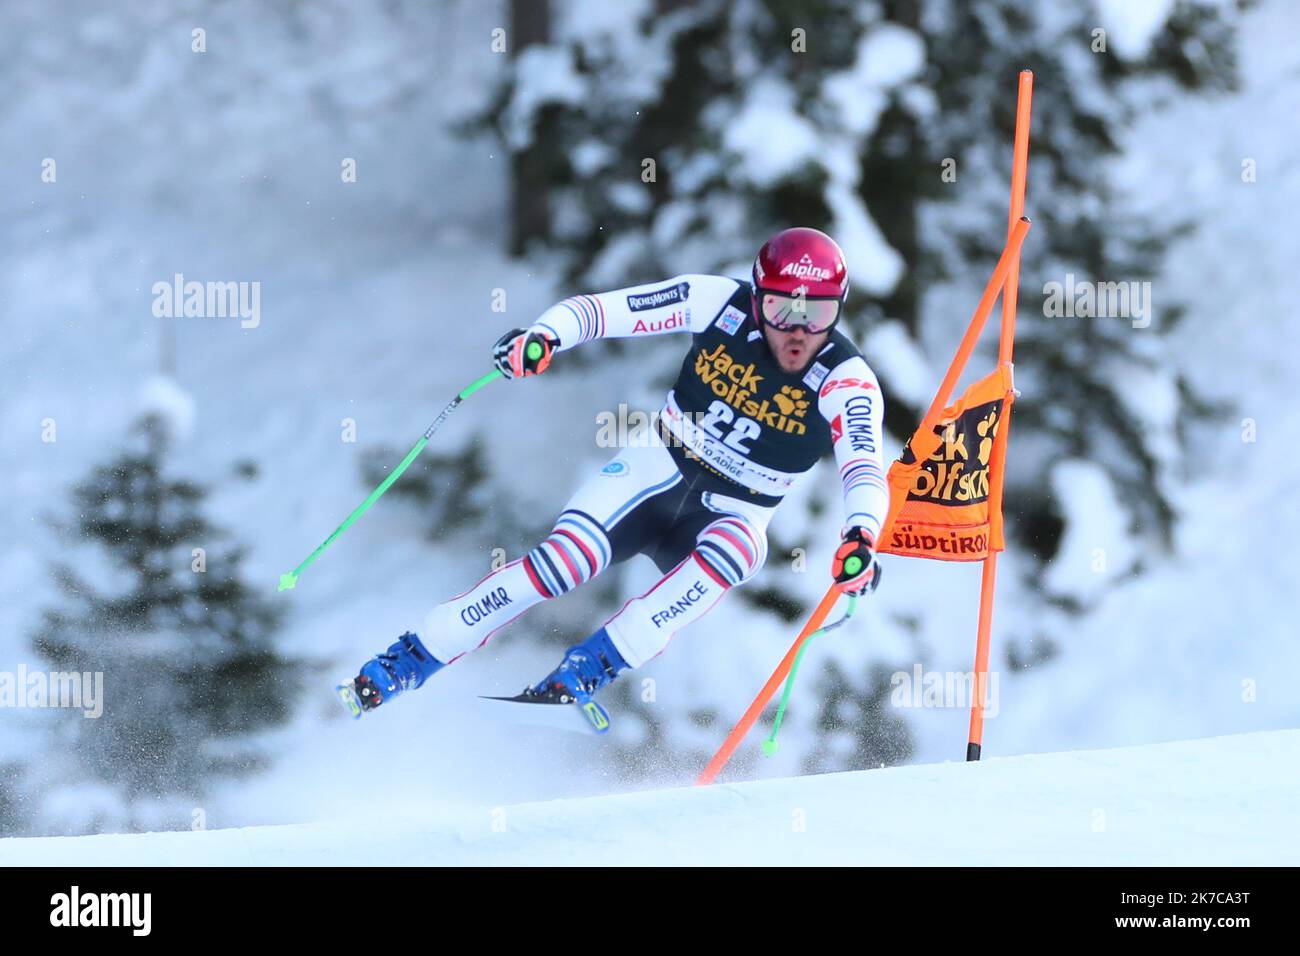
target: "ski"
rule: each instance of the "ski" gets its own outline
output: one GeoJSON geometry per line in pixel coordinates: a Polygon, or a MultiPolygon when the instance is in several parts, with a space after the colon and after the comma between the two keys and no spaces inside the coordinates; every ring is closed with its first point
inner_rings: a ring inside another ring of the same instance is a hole
{"type": "Polygon", "coordinates": [[[359,695],[356,690],[354,681],[349,681],[336,685],[336,694],[342,705],[352,719],[359,719],[363,711],[359,695]]]}
{"type": "Polygon", "coordinates": [[[517,695],[511,696],[500,696],[480,695],[481,699],[526,704],[565,705],[577,704],[583,717],[594,732],[603,734],[608,731],[611,723],[608,712],[590,696],[573,696],[566,694],[552,696],[536,693],[529,689],[517,695]]]}

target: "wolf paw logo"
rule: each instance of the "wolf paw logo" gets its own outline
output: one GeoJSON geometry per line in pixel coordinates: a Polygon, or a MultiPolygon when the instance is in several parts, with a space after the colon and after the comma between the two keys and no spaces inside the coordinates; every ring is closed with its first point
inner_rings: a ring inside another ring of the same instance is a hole
{"type": "Polygon", "coordinates": [[[809,401],[804,398],[805,390],[787,385],[781,388],[780,392],[775,395],[773,400],[783,414],[787,416],[803,417],[809,406],[809,401]]]}
{"type": "Polygon", "coordinates": [[[981,438],[978,454],[979,462],[987,466],[997,429],[997,411],[990,411],[988,415],[977,424],[976,429],[981,438]]]}

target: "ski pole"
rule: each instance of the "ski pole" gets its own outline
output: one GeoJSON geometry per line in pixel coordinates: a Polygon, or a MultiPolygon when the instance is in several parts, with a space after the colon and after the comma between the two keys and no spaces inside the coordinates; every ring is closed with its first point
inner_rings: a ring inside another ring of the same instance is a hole
{"type": "MultiPolygon", "coordinates": [[[[822,624],[842,593],[832,584],[814,610],[791,647],[737,724],[733,727],[721,746],[695,781],[697,786],[711,784],[731,757],[758,718],[763,709],[795,665],[802,649],[810,638],[822,628],[822,624]]],[[[851,576],[861,571],[861,559],[854,555],[845,560],[845,572],[851,576]]]]}
{"type": "MultiPolygon", "coordinates": [[[[403,473],[422,451],[441,424],[465,399],[484,386],[502,375],[499,370],[494,369],[465,388],[445,407],[400,463],[370,494],[312,553],[290,572],[280,576],[278,592],[294,588],[301,573],[315,561],[330,545],[374,504],[403,473]]],[[[543,349],[541,343],[533,342],[528,345],[527,359],[534,362],[542,357],[543,349]]]]}
{"type": "Polygon", "coordinates": [[[710,784],[725,765],[758,718],[763,708],[778,688],[791,667],[799,649],[811,633],[819,628],[840,595],[839,590],[832,585],[822,598],[784,658],[739,721],[733,728],[696,781],[696,785],[710,784]]]}
{"type": "MultiPolygon", "coordinates": [[[[777,738],[790,697],[795,679],[805,653],[813,639],[846,623],[852,616],[856,608],[857,596],[850,594],[848,604],[844,614],[837,620],[814,631],[801,645],[787,677],[770,736],[762,744],[763,753],[770,758],[778,751],[777,738]]],[[[852,566],[851,562],[857,562],[857,567],[861,567],[861,559],[852,555],[846,562],[846,570],[852,566]]]]}

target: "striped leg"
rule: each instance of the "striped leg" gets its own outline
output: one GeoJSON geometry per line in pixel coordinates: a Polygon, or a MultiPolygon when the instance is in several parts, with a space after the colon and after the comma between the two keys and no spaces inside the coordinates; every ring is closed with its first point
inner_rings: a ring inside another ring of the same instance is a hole
{"type": "Polygon", "coordinates": [[[597,575],[610,564],[611,548],[607,533],[593,518],[579,510],[567,510],[560,515],[552,533],[523,559],[524,568],[534,588],[544,598],[558,597],[597,575]]]}
{"type": "Polygon", "coordinates": [[[552,533],[526,556],[490,573],[469,590],[437,606],[426,616],[421,638],[437,660],[449,662],[482,645],[495,633],[534,605],[572,589],[602,571],[609,563],[610,545],[602,529],[590,519],[576,512],[567,511],[561,514],[552,533]]]}
{"type": "Polygon", "coordinates": [[[764,532],[746,517],[727,514],[705,527],[697,537],[695,549],[646,593],[629,601],[605,626],[618,651],[632,667],[640,666],[662,651],[676,631],[702,618],[722,597],[728,589],[749,579],[760,569],[766,558],[767,548],[764,532]]]}
{"type": "Polygon", "coordinates": [[[697,538],[696,554],[728,588],[750,579],[765,563],[767,555],[766,535],[747,518],[736,515],[727,515],[707,526],[697,538]]]}
{"type": "Polygon", "coordinates": [[[682,480],[667,451],[661,447],[627,448],[581,486],[560,514],[550,535],[526,556],[489,574],[470,590],[435,607],[426,617],[420,637],[437,659],[448,662],[482,645],[497,631],[537,603],[561,595],[596,576],[612,563],[628,558],[662,529],[658,503],[680,490],[682,480]]]}

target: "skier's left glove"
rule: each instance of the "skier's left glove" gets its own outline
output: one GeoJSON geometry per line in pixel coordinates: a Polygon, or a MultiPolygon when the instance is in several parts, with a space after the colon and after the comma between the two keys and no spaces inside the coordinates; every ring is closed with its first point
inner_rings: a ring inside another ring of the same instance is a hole
{"type": "Polygon", "coordinates": [[[511,379],[540,374],[546,370],[556,349],[560,345],[558,340],[541,332],[521,329],[513,329],[502,336],[495,344],[493,354],[495,366],[505,378],[511,379]]]}
{"type": "Polygon", "coordinates": [[[859,596],[875,591],[881,575],[879,564],[874,555],[874,541],[861,527],[851,527],[844,532],[842,542],[836,552],[832,562],[832,574],[836,587],[844,593],[859,596]]]}

